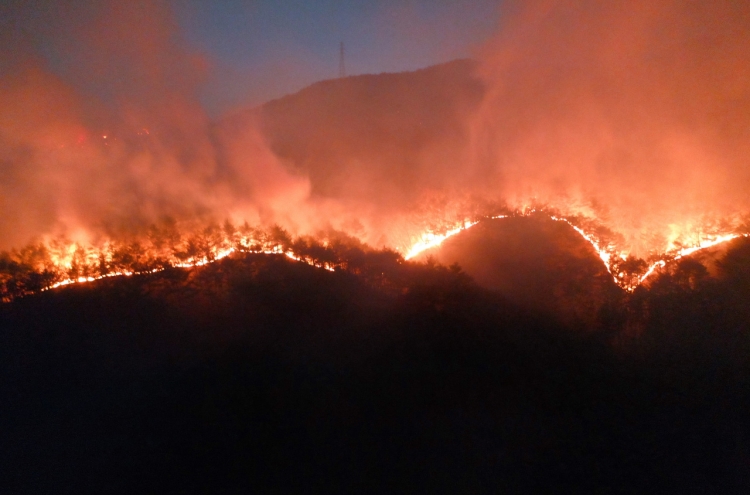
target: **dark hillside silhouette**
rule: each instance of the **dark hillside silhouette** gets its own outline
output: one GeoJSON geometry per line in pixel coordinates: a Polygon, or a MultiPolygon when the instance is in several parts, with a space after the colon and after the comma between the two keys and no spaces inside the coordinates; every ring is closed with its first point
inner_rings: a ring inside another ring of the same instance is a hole
{"type": "Polygon", "coordinates": [[[276,256],[252,254],[232,256],[201,268],[168,270],[156,274],[104,280],[25,297],[0,305],[2,488],[5,493],[92,492],[250,492],[261,493],[506,492],[745,493],[750,479],[750,368],[747,239],[734,243],[720,260],[721,275],[704,279],[696,264],[682,263],[632,295],[607,301],[596,332],[583,333],[532,305],[521,307],[478,285],[457,266],[409,263],[387,252],[357,251],[356,270],[331,272],[276,256]]]}
{"type": "Polygon", "coordinates": [[[620,292],[593,248],[566,223],[553,221],[542,215],[529,217],[516,217],[485,221],[447,240],[439,246],[421,254],[420,259],[431,257],[436,261],[446,265],[457,263],[482,286],[497,291],[516,303],[554,314],[570,325],[580,328],[595,328],[600,308],[620,292]]]}

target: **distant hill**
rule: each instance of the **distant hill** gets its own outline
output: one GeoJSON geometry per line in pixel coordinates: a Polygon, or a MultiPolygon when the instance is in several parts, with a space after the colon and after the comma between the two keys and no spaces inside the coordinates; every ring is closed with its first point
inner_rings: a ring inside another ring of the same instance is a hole
{"type": "Polygon", "coordinates": [[[310,176],[313,195],[341,198],[355,198],[386,206],[408,199],[414,190],[415,181],[442,181],[451,174],[435,174],[439,169],[454,170],[467,135],[466,122],[481,101],[484,93],[484,86],[474,74],[476,63],[470,60],[458,60],[412,72],[363,75],[318,82],[296,93],[267,103],[252,111],[232,117],[226,125],[242,127],[251,120],[259,125],[273,152],[291,168],[310,176]]]}

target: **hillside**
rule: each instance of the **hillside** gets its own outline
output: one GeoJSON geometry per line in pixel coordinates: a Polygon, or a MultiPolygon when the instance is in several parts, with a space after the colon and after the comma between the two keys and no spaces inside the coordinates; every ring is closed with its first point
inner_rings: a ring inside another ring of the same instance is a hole
{"type": "Polygon", "coordinates": [[[749,241],[734,242],[720,262],[721,277],[685,278],[697,272],[694,266],[678,266],[629,298],[611,302],[601,310],[595,333],[580,334],[536,307],[520,307],[478,285],[458,268],[405,262],[392,252],[360,252],[359,272],[322,270],[275,255],[236,255],[199,268],[169,270],[156,274],[108,279],[21,298],[0,306],[0,349],[3,492],[42,493],[51,491],[129,493],[146,491],[196,493],[231,491],[361,493],[423,490],[446,493],[490,490],[657,492],[701,493],[719,488],[725,493],[742,493],[747,486],[750,371],[748,288],[749,241]]]}
{"type": "MultiPolygon", "coordinates": [[[[670,263],[632,293],[616,288],[593,248],[565,223],[533,215],[485,221],[451,238],[413,262],[392,250],[372,248],[339,231],[296,237],[276,225],[267,232],[229,223],[181,235],[172,224],[152,228],[147,240],[110,246],[110,259],[95,256],[92,267],[72,263],[52,274],[43,247],[0,254],[0,277],[7,302],[0,305],[0,493],[749,493],[750,487],[750,238],[739,238],[719,248],[670,263]],[[114,273],[131,273],[41,292],[52,281],[114,273]],[[206,266],[174,267],[189,260],[206,260],[206,266]]],[[[383,215],[416,203],[422,184],[449,187],[467,136],[466,124],[484,96],[470,61],[459,61],[410,73],[362,76],[326,81],[217,124],[225,131],[257,129],[286,168],[309,178],[313,197],[363,201],[383,215]]]]}
{"type": "Polygon", "coordinates": [[[252,111],[234,116],[221,124],[230,129],[243,129],[251,123],[257,123],[270,148],[289,168],[310,177],[313,195],[343,199],[361,199],[385,209],[401,205],[415,194],[415,181],[421,181],[423,186],[445,185],[461,156],[467,136],[467,120],[480,103],[484,93],[483,84],[472,74],[476,64],[469,60],[459,60],[413,72],[355,76],[318,82],[297,93],[267,103],[252,111]]]}
{"type": "Polygon", "coordinates": [[[516,217],[485,221],[448,239],[439,246],[421,253],[419,260],[431,259],[445,265],[457,263],[482,286],[496,291],[515,303],[555,314],[573,327],[590,328],[595,324],[600,309],[620,291],[593,248],[567,224],[553,221],[545,216],[532,217],[516,217]]]}

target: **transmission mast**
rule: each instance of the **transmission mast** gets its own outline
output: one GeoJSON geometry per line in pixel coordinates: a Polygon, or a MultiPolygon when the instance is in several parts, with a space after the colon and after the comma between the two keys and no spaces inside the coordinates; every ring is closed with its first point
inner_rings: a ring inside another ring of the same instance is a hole
{"type": "Polygon", "coordinates": [[[346,77],[345,58],[345,52],[344,43],[340,41],[339,60],[339,78],[343,78],[346,77]]]}

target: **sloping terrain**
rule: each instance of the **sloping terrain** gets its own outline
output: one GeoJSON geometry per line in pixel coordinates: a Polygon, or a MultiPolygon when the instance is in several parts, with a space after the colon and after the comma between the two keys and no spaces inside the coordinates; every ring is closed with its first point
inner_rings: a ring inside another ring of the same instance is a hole
{"type": "Polygon", "coordinates": [[[615,284],[594,249],[566,223],[554,221],[545,216],[534,216],[487,220],[448,239],[439,246],[421,253],[419,259],[431,259],[446,266],[456,263],[480,285],[498,292],[515,303],[556,314],[571,326],[590,328],[595,324],[599,311],[606,302],[616,296],[620,290],[615,284]]]}
{"type": "Polygon", "coordinates": [[[388,252],[364,253],[359,273],[318,269],[280,256],[239,255],[199,268],[104,280],[22,298],[0,306],[0,418],[2,485],[4,493],[163,492],[368,493],[429,491],[447,493],[489,491],[743,493],[748,487],[750,384],[748,333],[748,241],[735,243],[722,260],[723,276],[686,285],[678,268],[628,299],[610,303],[608,314],[594,334],[575,332],[534,308],[522,308],[477,285],[457,268],[409,263],[388,252]]]}
{"type": "Polygon", "coordinates": [[[468,136],[467,122],[480,103],[484,93],[483,84],[472,74],[476,64],[469,60],[459,60],[412,72],[354,76],[315,83],[299,92],[267,103],[255,110],[233,116],[220,124],[226,129],[240,131],[250,125],[258,125],[270,148],[288,167],[310,178],[313,195],[343,199],[360,199],[384,209],[401,206],[416,193],[415,181],[420,181],[423,188],[436,185],[443,186],[461,171],[457,167],[468,136]]]}
{"type": "MultiPolygon", "coordinates": [[[[750,482],[750,239],[739,239],[711,254],[709,269],[696,257],[675,262],[631,295],[615,287],[593,249],[565,223],[534,216],[483,222],[424,255],[433,263],[408,262],[391,250],[376,251],[355,242],[339,245],[334,272],[274,255],[237,253],[205,266],[101,280],[17,298],[0,306],[0,492],[7,493],[478,493],[749,493],[750,482]]],[[[484,90],[471,75],[472,62],[460,61],[411,73],[355,77],[321,83],[220,124],[243,130],[249,119],[259,124],[266,140],[288,168],[310,177],[313,196],[362,199],[384,208],[398,208],[415,199],[414,181],[450,180],[451,175],[430,172],[454,169],[466,131],[459,123],[479,105],[484,90]]],[[[327,256],[332,245],[287,236],[287,242],[327,256]]]]}

